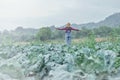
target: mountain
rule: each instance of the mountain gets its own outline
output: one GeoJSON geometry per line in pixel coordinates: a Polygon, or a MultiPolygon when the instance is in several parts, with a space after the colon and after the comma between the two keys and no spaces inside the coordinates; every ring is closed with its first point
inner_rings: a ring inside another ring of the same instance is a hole
{"type": "Polygon", "coordinates": [[[27,34],[32,35],[38,32],[39,30],[40,29],[28,28],[24,28],[20,26],[16,28],[13,32],[23,34],[27,34]]]}
{"type": "Polygon", "coordinates": [[[92,22],[84,24],[78,24],[80,25],[76,24],[73,24],[71,25],[77,28],[80,28],[85,27],[91,29],[92,28],[96,28],[102,26],[115,27],[116,27],[120,26],[120,13],[116,13],[114,14],[113,14],[107,17],[103,20],[96,23],[94,22],[92,22]]]}
{"type": "MultiPolygon", "coordinates": [[[[81,29],[82,27],[85,28],[83,27],[91,29],[93,28],[97,28],[101,26],[115,27],[116,27],[120,26],[120,13],[115,13],[107,17],[103,20],[96,23],[94,22],[92,22],[84,24],[72,24],[73,27],[81,29]]],[[[24,28],[20,26],[18,26],[15,30],[11,31],[12,33],[21,34],[28,35],[26,34],[32,35],[36,34],[39,30],[40,29],[28,28],[24,28]]],[[[54,25],[48,27],[53,31],[57,29],[54,29],[57,27],[54,25]]],[[[4,31],[5,34],[9,33],[7,32],[9,31],[4,31]]],[[[62,25],[64,26],[59,26],[62,28],[66,25],[62,25]]]]}

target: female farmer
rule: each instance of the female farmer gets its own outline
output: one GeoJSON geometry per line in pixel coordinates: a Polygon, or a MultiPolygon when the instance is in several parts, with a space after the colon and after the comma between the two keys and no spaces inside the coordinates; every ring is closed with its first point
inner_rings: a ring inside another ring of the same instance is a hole
{"type": "Polygon", "coordinates": [[[71,32],[72,30],[79,31],[79,30],[72,27],[71,28],[71,24],[69,23],[67,23],[65,28],[57,28],[55,29],[61,30],[65,30],[65,40],[67,45],[70,45],[71,43],[71,32]]]}

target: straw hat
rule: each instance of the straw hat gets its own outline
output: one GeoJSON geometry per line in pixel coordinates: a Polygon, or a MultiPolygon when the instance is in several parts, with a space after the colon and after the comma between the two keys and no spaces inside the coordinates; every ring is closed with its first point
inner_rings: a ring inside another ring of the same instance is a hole
{"type": "Polygon", "coordinates": [[[72,25],[68,22],[66,25],[66,27],[70,27],[72,25]]]}

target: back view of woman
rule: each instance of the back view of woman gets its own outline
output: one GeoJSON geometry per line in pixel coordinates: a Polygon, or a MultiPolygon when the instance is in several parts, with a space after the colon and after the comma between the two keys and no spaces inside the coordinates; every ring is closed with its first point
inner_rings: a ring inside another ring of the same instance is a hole
{"type": "Polygon", "coordinates": [[[76,29],[70,26],[72,25],[69,23],[68,22],[64,28],[57,28],[55,29],[61,30],[65,30],[65,40],[67,45],[70,45],[71,43],[71,32],[72,30],[77,31],[79,31],[79,29],[76,29]]]}

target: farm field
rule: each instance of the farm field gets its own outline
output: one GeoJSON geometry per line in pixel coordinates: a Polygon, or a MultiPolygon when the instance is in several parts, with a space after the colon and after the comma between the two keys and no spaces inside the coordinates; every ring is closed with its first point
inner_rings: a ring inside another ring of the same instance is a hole
{"type": "Polygon", "coordinates": [[[26,44],[18,45],[20,44],[14,45],[0,45],[0,80],[46,80],[114,80],[120,80],[120,76],[119,78],[120,72],[120,43],[118,42],[98,42],[94,43],[92,42],[88,42],[84,44],[83,43],[69,46],[69,47],[63,44],[38,44],[26,44]]]}
{"type": "Polygon", "coordinates": [[[120,4],[120,0],[103,0],[105,1],[99,0],[0,0],[0,80],[120,80],[120,4]]]}

